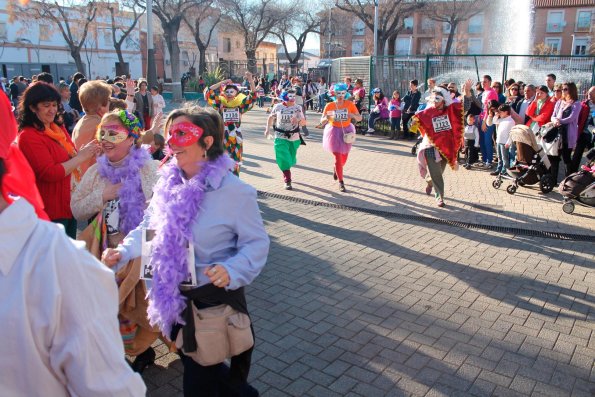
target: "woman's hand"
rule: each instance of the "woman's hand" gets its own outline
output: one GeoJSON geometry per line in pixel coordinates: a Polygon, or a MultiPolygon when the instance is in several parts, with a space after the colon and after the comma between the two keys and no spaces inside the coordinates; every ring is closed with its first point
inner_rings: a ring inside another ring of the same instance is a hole
{"type": "Polygon", "coordinates": [[[135,84],[133,80],[131,79],[127,79],[126,84],[126,90],[127,96],[134,96],[135,94],[135,84]]]}
{"type": "Polygon", "coordinates": [[[102,253],[101,260],[106,266],[111,267],[115,266],[121,259],[121,254],[118,250],[110,248],[108,248],[102,253]]]}
{"type": "Polygon", "coordinates": [[[114,184],[112,184],[108,182],[108,183],[104,189],[102,195],[103,202],[106,203],[111,200],[113,200],[117,198],[119,194],[120,189],[122,185],[122,183],[114,184]]]}
{"type": "Polygon", "coordinates": [[[88,143],[83,146],[78,152],[77,156],[76,157],[80,159],[82,162],[86,161],[90,159],[97,154],[99,154],[101,149],[100,148],[98,141],[94,139],[88,143]]]}
{"type": "Polygon", "coordinates": [[[204,270],[204,274],[208,276],[212,284],[219,288],[223,288],[229,285],[230,281],[229,275],[227,271],[224,266],[220,265],[214,265],[204,270]]]}

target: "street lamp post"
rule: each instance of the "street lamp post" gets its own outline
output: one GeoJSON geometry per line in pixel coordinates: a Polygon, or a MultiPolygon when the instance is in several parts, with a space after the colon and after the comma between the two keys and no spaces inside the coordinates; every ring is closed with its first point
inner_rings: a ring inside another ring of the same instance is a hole
{"type": "Polygon", "coordinates": [[[157,85],[157,78],[155,58],[155,52],[153,38],[152,13],[152,0],[147,0],[146,14],[147,22],[147,68],[146,75],[149,88],[157,85]]]}

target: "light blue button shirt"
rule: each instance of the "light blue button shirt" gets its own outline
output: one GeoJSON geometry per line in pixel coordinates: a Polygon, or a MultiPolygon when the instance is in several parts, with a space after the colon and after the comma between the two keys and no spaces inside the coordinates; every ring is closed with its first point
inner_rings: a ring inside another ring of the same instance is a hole
{"type": "MultiPolygon", "coordinates": [[[[229,173],[220,181],[207,180],[207,189],[197,217],[192,226],[196,273],[199,287],[211,282],[204,272],[210,265],[219,264],[225,266],[230,278],[230,283],[225,289],[233,290],[248,285],[256,278],[263,268],[267,259],[270,241],[264,227],[257,201],[256,191],[253,187],[243,182],[233,174],[229,173]]],[[[142,228],[148,228],[152,216],[160,216],[159,211],[151,203],[145,212],[144,219],[136,229],[130,232],[117,249],[121,252],[121,261],[112,269],[116,271],[130,260],[141,256],[142,228]]]]}

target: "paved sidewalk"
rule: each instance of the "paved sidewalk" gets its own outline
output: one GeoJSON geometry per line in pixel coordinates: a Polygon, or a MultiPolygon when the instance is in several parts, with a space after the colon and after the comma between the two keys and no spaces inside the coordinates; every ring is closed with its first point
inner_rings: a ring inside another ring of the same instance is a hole
{"type": "MultiPolygon", "coordinates": [[[[390,218],[354,211],[262,196],[259,202],[272,243],[268,264],[259,278],[246,290],[257,339],[250,380],[263,396],[509,396],[595,396],[595,250],[592,242],[547,239],[461,228],[400,218],[390,218]]],[[[262,137],[265,113],[254,109],[244,121],[246,165],[241,178],[262,191],[318,201],[444,219],[592,235],[595,227],[594,213],[578,208],[575,217],[564,214],[555,194],[542,195],[525,188],[514,196],[491,188],[491,178],[485,172],[460,170],[446,173],[447,209],[439,209],[423,191],[423,181],[416,175],[415,162],[408,149],[411,143],[359,137],[346,168],[347,193],[341,194],[332,178],[332,157],[321,150],[319,130],[298,153],[299,166],[294,171],[294,192],[284,191],[281,175],[274,161],[272,143],[262,137]]],[[[158,365],[147,369],[144,376],[152,396],[181,395],[181,363],[175,354],[168,354],[160,344],[158,365]]]]}

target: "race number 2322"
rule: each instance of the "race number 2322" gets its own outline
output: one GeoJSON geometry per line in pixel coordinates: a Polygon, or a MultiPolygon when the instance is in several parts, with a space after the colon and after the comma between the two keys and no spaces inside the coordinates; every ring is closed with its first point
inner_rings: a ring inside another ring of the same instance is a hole
{"type": "Polygon", "coordinates": [[[448,118],[448,116],[444,115],[443,116],[439,116],[432,118],[432,122],[435,133],[451,130],[452,128],[451,124],[448,118]]]}

